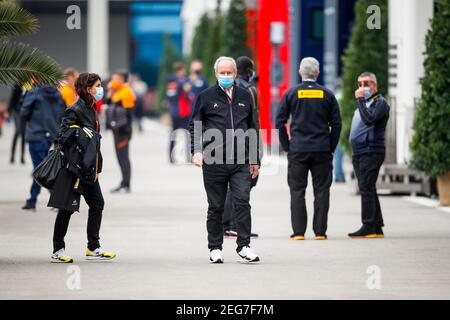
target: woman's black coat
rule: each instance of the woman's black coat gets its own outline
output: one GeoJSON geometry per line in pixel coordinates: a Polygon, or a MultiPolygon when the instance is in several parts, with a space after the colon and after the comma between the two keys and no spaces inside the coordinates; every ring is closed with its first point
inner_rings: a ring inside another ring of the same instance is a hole
{"type": "MultiPolygon", "coordinates": [[[[47,206],[63,210],[72,211],[79,211],[80,200],[80,196],[83,192],[83,182],[77,182],[77,176],[65,168],[62,168],[59,173],[54,186],[47,206]]],[[[69,130],[71,126],[76,125],[80,127],[86,127],[99,133],[99,121],[94,107],[89,107],[84,100],[80,98],[72,105],[65,110],[62,120],[57,140],[55,141],[55,145],[58,145],[61,138],[67,130],[69,130]]],[[[100,152],[99,154],[98,174],[99,172],[100,174],[102,166],[102,158],[100,152]]]]}

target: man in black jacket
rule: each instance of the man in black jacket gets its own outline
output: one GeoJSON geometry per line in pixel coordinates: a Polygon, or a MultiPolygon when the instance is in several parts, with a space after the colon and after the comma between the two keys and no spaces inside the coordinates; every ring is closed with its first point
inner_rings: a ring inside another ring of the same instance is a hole
{"type": "Polygon", "coordinates": [[[305,193],[308,181],[308,172],[311,171],[315,198],[314,203],[314,214],[313,229],[317,240],[323,240],[328,239],[326,235],[329,205],[329,192],[332,182],[332,165],[333,153],[338,143],[341,129],[341,120],[338,102],[332,92],[316,83],[319,73],[319,62],[313,58],[304,58],[301,62],[299,71],[303,81],[302,83],[290,89],[283,97],[276,121],[276,127],[279,131],[280,141],[283,149],[288,152],[288,180],[291,196],[291,220],[294,233],[290,236],[292,240],[304,240],[307,224],[307,214],[305,200],[305,193]],[[289,141],[286,124],[292,116],[290,134],[291,138],[289,141]]]}
{"type": "MultiPolygon", "coordinates": [[[[29,145],[29,151],[35,169],[44,159],[47,155],[51,145],[57,134],[63,113],[65,108],[65,104],[58,90],[52,86],[43,86],[35,85],[30,91],[26,93],[21,109],[21,116],[27,122],[25,138],[29,145]]],[[[36,206],[37,198],[42,188],[33,180],[32,186],[30,192],[31,196],[26,202],[22,209],[27,210],[35,210],[36,206]]]]}
{"type": "Polygon", "coordinates": [[[198,96],[190,125],[192,161],[197,166],[203,168],[203,177],[209,205],[207,218],[208,246],[210,250],[210,263],[223,263],[222,249],[223,239],[223,227],[222,218],[228,185],[230,185],[234,208],[237,227],[237,252],[244,262],[259,262],[259,257],[250,249],[251,217],[249,200],[251,184],[251,179],[257,177],[259,172],[259,157],[258,136],[253,116],[253,103],[249,92],[235,85],[237,70],[235,59],[227,57],[220,57],[216,62],[214,67],[218,83],[204,91],[198,96]]]}
{"type": "Polygon", "coordinates": [[[353,157],[352,161],[361,196],[362,227],[357,231],[348,235],[352,238],[384,238],[384,234],[382,228],[384,225],[381,208],[376,189],[376,184],[381,166],[385,157],[385,132],[389,116],[390,107],[386,101],[378,91],[377,79],[374,73],[365,72],[359,76],[358,81],[359,88],[355,91],[355,96],[358,102],[358,106],[353,116],[350,137],[353,153],[353,157]]]}

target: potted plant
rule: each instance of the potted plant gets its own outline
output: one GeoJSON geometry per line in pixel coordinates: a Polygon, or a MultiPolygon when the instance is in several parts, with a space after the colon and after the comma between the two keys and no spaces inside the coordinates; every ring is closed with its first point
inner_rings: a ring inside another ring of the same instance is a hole
{"type": "Polygon", "coordinates": [[[431,23],[431,28],[427,34],[424,66],[425,74],[421,81],[422,89],[422,95],[417,110],[414,126],[415,131],[411,145],[413,158],[411,163],[413,167],[423,171],[433,177],[437,177],[439,198],[441,206],[450,206],[450,79],[448,72],[450,65],[450,48],[447,43],[450,36],[450,2],[446,0],[435,0],[436,11],[431,23]]]}

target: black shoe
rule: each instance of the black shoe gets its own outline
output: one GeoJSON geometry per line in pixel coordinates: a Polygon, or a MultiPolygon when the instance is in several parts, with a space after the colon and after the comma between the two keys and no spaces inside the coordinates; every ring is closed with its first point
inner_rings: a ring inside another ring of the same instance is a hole
{"type": "Polygon", "coordinates": [[[28,211],[34,211],[32,212],[36,211],[36,206],[34,205],[32,205],[28,203],[27,203],[20,209],[28,211]]]}
{"type": "Polygon", "coordinates": [[[130,188],[128,187],[120,186],[116,188],[111,190],[111,193],[126,193],[126,194],[130,193],[130,188]]]}
{"type": "Polygon", "coordinates": [[[10,159],[10,164],[14,164],[15,163],[15,159],[13,158],[10,159]]]}
{"type": "Polygon", "coordinates": [[[301,234],[292,234],[290,237],[291,240],[297,241],[301,241],[305,240],[305,236],[301,234]]]}
{"type": "Polygon", "coordinates": [[[255,233],[251,233],[251,238],[258,238],[259,236],[259,235],[255,233]]]}
{"type": "Polygon", "coordinates": [[[384,238],[384,233],[382,227],[378,227],[376,230],[377,239],[378,238],[384,238]]]}
{"type": "Polygon", "coordinates": [[[349,237],[356,239],[370,239],[377,238],[377,234],[375,230],[372,228],[366,226],[362,226],[359,230],[353,233],[348,234],[349,237]]]}

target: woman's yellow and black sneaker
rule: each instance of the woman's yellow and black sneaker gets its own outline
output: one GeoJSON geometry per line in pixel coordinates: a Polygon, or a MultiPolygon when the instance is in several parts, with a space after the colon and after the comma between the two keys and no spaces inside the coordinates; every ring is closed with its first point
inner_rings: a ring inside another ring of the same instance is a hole
{"type": "Polygon", "coordinates": [[[102,248],[100,247],[92,251],[88,249],[86,252],[86,259],[89,260],[110,260],[115,258],[116,257],[116,253],[105,250],[102,248]]]}
{"type": "Polygon", "coordinates": [[[52,254],[51,258],[51,262],[54,263],[73,263],[73,259],[65,254],[65,250],[64,249],[60,249],[60,250],[52,254]]]}

